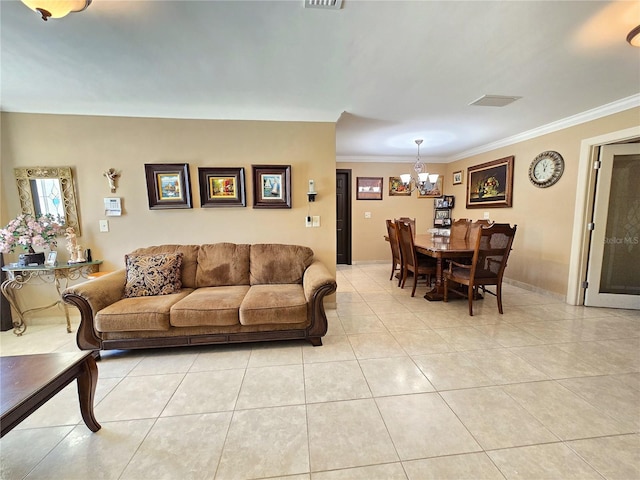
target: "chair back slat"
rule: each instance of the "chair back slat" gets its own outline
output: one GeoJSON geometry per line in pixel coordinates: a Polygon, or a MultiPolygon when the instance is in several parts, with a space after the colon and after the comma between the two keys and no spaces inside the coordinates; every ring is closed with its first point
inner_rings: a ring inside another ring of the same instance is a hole
{"type": "Polygon", "coordinates": [[[413,232],[411,223],[407,222],[400,222],[396,224],[399,231],[399,241],[401,254],[405,263],[415,267],[417,263],[413,237],[413,232]]]}
{"type": "Polygon", "coordinates": [[[478,269],[487,270],[495,274],[498,279],[501,279],[507,264],[507,260],[512,246],[517,226],[512,227],[508,224],[503,224],[495,223],[489,226],[481,226],[477,229],[473,228],[478,232],[475,243],[475,247],[471,273],[471,278],[474,278],[478,269]]]}
{"type": "Polygon", "coordinates": [[[414,218],[404,217],[400,217],[395,220],[396,224],[404,223],[408,223],[411,225],[413,234],[415,235],[416,233],[416,219],[414,218]]]}
{"type": "Polygon", "coordinates": [[[397,224],[391,220],[387,219],[386,221],[387,229],[389,240],[391,247],[393,259],[397,260],[397,263],[402,264],[402,257],[401,255],[399,241],[397,228],[397,224]]]}
{"type": "Polygon", "coordinates": [[[471,220],[464,218],[453,221],[451,226],[450,233],[450,239],[464,239],[468,238],[470,225],[471,225],[471,220]]]}

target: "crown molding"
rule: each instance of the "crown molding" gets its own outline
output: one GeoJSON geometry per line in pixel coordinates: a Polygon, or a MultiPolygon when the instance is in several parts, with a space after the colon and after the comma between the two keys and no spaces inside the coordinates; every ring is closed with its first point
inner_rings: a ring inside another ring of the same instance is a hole
{"type": "MultiPolygon", "coordinates": [[[[336,163],[415,163],[415,155],[410,156],[336,156],[336,163]]],[[[421,156],[421,160],[425,163],[447,163],[448,159],[440,157],[425,157],[421,156]]]]}
{"type": "Polygon", "coordinates": [[[447,158],[447,163],[459,160],[531,139],[584,123],[640,106],[640,94],[636,94],[629,97],[565,118],[542,126],[501,140],[468,150],[447,158]]]}

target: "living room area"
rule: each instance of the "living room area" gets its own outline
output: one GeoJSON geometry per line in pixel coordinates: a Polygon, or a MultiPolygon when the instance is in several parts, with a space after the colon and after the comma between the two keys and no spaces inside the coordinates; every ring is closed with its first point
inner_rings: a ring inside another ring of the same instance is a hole
{"type": "MultiPolygon", "coordinates": [[[[466,301],[426,302],[422,296],[410,297],[410,288],[399,288],[386,263],[343,266],[337,268],[337,309],[327,311],[329,329],[320,348],[301,341],[101,352],[94,413],[103,428],[93,434],[81,420],[75,384],[71,384],[0,440],[1,478],[103,478],[332,479],[591,478],[626,479],[638,477],[638,407],[640,398],[637,311],[574,306],[509,284],[505,286],[503,315],[498,314],[493,296],[474,303],[474,317],[468,316],[466,301]]],[[[0,334],[1,355],[77,351],[75,335],[67,333],[59,317],[57,323],[37,322],[21,338],[8,331],[0,334]]]]}

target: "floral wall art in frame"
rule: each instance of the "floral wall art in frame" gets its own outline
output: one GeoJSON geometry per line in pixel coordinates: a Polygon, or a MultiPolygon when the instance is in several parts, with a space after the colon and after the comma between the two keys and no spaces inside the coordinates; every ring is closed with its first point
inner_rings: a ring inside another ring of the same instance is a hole
{"type": "Polygon", "coordinates": [[[508,207],[512,207],[513,185],[513,174],[514,156],[507,157],[467,168],[467,185],[466,208],[508,207]]]}
{"type": "Polygon", "coordinates": [[[199,167],[198,172],[201,205],[203,208],[237,206],[246,207],[245,180],[243,168],[211,168],[199,167]]]}
{"type": "Polygon", "coordinates": [[[406,186],[402,181],[400,177],[389,177],[389,196],[411,196],[411,189],[406,186]]]}
{"type": "Polygon", "coordinates": [[[149,205],[149,209],[153,210],[162,209],[179,209],[192,208],[189,170],[189,166],[185,163],[179,164],[144,164],[149,205]]]}

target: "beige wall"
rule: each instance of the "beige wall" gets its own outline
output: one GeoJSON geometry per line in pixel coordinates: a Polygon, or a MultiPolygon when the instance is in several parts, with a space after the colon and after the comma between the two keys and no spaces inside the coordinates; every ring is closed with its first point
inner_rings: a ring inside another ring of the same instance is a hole
{"type": "MultiPolygon", "coordinates": [[[[518,228],[506,275],[509,279],[563,296],[567,293],[568,277],[577,181],[578,164],[581,140],[640,125],[640,107],[616,114],[444,165],[426,163],[430,169],[445,174],[444,194],[456,196],[456,205],[452,213],[454,218],[481,218],[486,210],[493,221],[517,224],[518,228]],[[505,157],[515,155],[513,208],[465,209],[467,167],[505,157]],[[534,187],[528,179],[529,165],[536,155],[547,150],[556,150],[564,157],[565,173],[556,185],[545,189],[534,187]],[[454,186],[452,182],[452,172],[463,170],[463,184],[454,186]]],[[[389,247],[383,239],[385,231],[384,219],[400,216],[417,217],[417,230],[422,231],[430,227],[433,214],[433,202],[412,197],[388,197],[386,190],[382,202],[356,201],[354,192],[353,258],[355,262],[389,260],[389,247]],[[364,220],[364,210],[372,212],[372,220],[364,220]]],[[[354,181],[356,176],[385,176],[385,187],[391,174],[395,176],[408,169],[404,164],[338,163],[338,168],[352,168],[354,181]]]]}
{"type": "MultiPolygon", "coordinates": [[[[290,243],[310,246],[331,271],[335,273],[335,123],[185,120],[1,113],[2,161],[0,222],[3,226],[20,211],[13,171],[13,167],[34,166],[71,166],[74,174],[82,231],[79,241],[85,248],[91,248],[94,259],[104,259],[103,271],[123,267],[123,255],[140,246],[168,243],[184,243],[197,244],[229,241],[239,243],[290,243]],[[194,209],[166,210],[148,210],[144,163],[189,163],[194,209]],[[247,208],[199,208],[198,167],[222,167],[245,167],[247,208]],[[252,164],[292,165],[292,209],[252,209],[253,193],[252,164]],[[122,198],[124,213],[121,217],[109,217],[110,233],[99,233],[99,220],[104,218],[103,197],[118,196],[122,198]],[[108,182],[102,174],[108,167],[121,171],[116,194],[110,193],[108,182]],[[306,228],[304,220],[308,213],[321,216],[321,228],[306,228]],[[309,179],[314,179],[318,195],[314,203],[309,204],[306,195],[309,179]]],[[[60,259],[66,261],[65,242],[63,238],[58,247],[60,259]]]]}
{"type": "MultiPolygon", "coordinates": [[[[429,228],[433,228],[433,216],[434,198],[418,198],[416,191],[409,196],[389,196],[389,177],[398,177],[401,173],[413,173],[413,163],[339,162],[336,167],[340,169],[350,169],[352,173],[352,235],[353,239],[352,252],[352,259],[354,263],[360,262],[387,261],[390,257],[389,244],[383,238],[387,234],[385,220],[401,217],[416,218],[416,230],[423,233],[429,228]],[[357,177],[383,177],[383,197],[382,201],[374,200],[356,200],[356,187],[357,177]],[[371,212],[371,218],[365,218],[365,212],[371,212]]],[[[429,173],[437,173],[444,175],[447,170],[447,164],[430,163],[427,159],[423,158],[429,173]]]]}
{"type": "MultiPolygon", "coordinates": [[[[103,270],[122,266],[123,255],[138,246],[163,243],[264,242],[297,243],[310,246],[331,270],[335,271],[335,168],[353,169],[353,262],[388,261],[390,249],[384,240],[386,218],[401,216],[416,217],[419,231],[432,227],[433,200],[388,196],[388,178],[410,170],[412,163],[335,163],[335,124],[325,123],[216,121],[21,114],[2,113],[0,117],[2,137],[0,218],[2,226],[20,211],[12,168],[19,166],[73,166],[83,232],[81,243],[105,262],[103,270]],[[190,210],[148,210],[143,163],[164,163],[183,162],[190,164],[194,208],[190,210]],[[241,166],[246,170],[248,208],[199,209],[197,166],[241,166]],[[291,164],[293,180],[293,208],[289,210],[252,210],[252,191],[251,164],[291,164]],[[103,219],[102,198],[111,195],[102,172],[111,167],[122,172],[116,195],[122,197],[125,214],[119,218],[109,217],[111,232],[98,232],[98,220],[103,219]],[[380,176],[384,178],[383,201],[355,200],[355,184],[357,176],[380,176]],[[309,177],[314,179],[319,194],[309,213],[321,216],[321,228],[305,228],[304,221],[309,206],[305,194],[309,177]],[[364,212],[372,212],[372,219],[364,219],[364,212]]],[[[449,164],[427,163],[429,170],[445,175],[444,193],[456,196],[455,218],[481,218],[484,211],[488,211],[492,220],[518,224],[518,231],[507,275],[510,279],[560,295],[566,295],[580,142],[584,139],[640,125],[640,109],[636,108],[449,164]],[[515,155],[513,208],[466,210],[465,205],[466,167],[510,155],[515,155]],[[528,180],[528,165],[536,155],[545,150],[557,150],[565,158],[565,173],[557,184],[547,189],[537,189],[528,180]],[[456,170],[464,170],[464,185],[453,186],[451,176],[456,170]]],[[[63,241],[59,248],[63,259],[65,254],[63,241]]]]}

